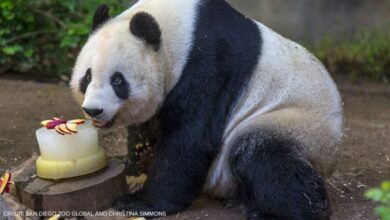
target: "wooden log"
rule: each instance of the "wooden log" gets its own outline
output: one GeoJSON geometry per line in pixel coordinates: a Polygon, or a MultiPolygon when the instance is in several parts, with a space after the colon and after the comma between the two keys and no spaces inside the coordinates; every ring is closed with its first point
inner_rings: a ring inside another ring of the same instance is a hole
{"type": "Polygon", "coordinates": [[[52,211],[61,212],[59,211],[78,212],[86,211],[93,212],[103,210],[109,208],[112,202],[115,198],[128,193],[128,187],[126,183],[125,168],[124,163],[117,159],[111,158],[106,168],[96,173],[74,178],[61,180],[48,180],[37,177],[35,167],[35,160],[30,160],[24,163],[18,171],[18,175],[12,180],[15,181],[17,197],[21,203],[35,211],[52,211]]]}

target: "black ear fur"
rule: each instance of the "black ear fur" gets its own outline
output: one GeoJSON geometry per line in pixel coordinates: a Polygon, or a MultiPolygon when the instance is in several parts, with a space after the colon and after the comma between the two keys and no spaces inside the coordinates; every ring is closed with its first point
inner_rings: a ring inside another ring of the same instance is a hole
{"type": "Polygon", "coordinates": [[[91,28],[91,32],[95,31],[98,28],[102,25],[107,21],[110,19],[109,13],[109,9],[107,5],[103,4],[101,4],[96,10],[94,16],[93,15],[93,20],[91,28]]]}
{"type": "Polygon", "coordinates": [[[161,41],[161,31],[159,25],[155,19],[149,14],[145,12],[138,12],[138,13],[134,15],[130,22],[130,29],[131,33],[135,35],[137,37],[144,40],[147,43],[152,46],[155,51],[159,49],[161,41]]]}

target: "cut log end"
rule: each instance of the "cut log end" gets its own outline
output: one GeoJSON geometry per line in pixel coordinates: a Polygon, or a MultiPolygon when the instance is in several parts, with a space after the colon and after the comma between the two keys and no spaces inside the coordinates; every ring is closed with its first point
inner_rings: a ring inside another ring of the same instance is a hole
{"type": "Polygon", "coordinates": [[[35,160],[31,160],[20,168],[18,174],[13,181],[15,182],[18,200],[26,206],[36,211],[97,211],[109,208],[114,199],[127,193],[129,188],[126,183],[125,166],[120,160],[114,158],[109,160],[107,167],[102,170],[95,173],[75,178],[59,180],[48,180],[37,177],[35,170],[35,160]]]}

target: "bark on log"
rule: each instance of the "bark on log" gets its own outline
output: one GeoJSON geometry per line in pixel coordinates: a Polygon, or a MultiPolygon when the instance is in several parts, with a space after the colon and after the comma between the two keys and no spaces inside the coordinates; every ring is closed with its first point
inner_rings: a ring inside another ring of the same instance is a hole
{"type": "Polygon", "coordinates": [[[122,162],[116,159],[110,159],[108,166],[104,169],[96,173],[70,179],[58,180],[47,180],[37,177],[35,173],[35,160],[30,160],[25,163],[16,171],[17,175],[13,180],[16,186],[16,194],[19,201],[29,208],[36,211],[91,211],[91,212],[103,210],[109,208],[113,200],[117,197],[128,193],[128,187],[126,183],[125,166],[122,162]]]}

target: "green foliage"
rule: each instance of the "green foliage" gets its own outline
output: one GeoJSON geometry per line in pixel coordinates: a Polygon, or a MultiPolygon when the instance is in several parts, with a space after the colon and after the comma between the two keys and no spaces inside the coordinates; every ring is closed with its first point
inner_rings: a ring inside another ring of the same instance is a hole
{"type": "Polygon", "coordinates": [[[332,40],[327,37],[322,40],[319,45],[311,48],[314,53],[327,67],[332,73],[346,74],[355,78],[366,78],[381,81],[388,82],[390,78],[390,29],[379,32],[362,33],[353,40],[338,41],[332,40]]]}
{"type": "Polygon", "coordinates": [[[88,36],[93,14],[98,5],[104,2],[110,7],[111,15],[115,15],[125,9],[130,5],[129,1],[121,0],[88,0],[84,1],[78,0],[36,0],[32,1],[20,0],[0,0],[0,72],[8,70],[23,72],[38,72],[42,75],[69,75],[77,52],[88,36]]]}
{"type": "Polygon", "coordinates": [[[383,183],[382,183],[381,187],[368,190],[365,194],[366,197],[380,204],[379,206],[375,208],[375,213],[380,216],[382,220],[390,220],[390,182],[388,181],[383,183]]]}
{"type": "MultiPolygon", "coordinates": [[[[93,14],[98,5],[104,2],[109,6],[113,16],[130,6],[133,1],[125,0],[38,0],[31,1],[21,0],[0,0],[0,73],[7,71],[18,72],[39,73],[39,76],[52,76],[69,75],[78,51],[89,35],[89,30],[93,14]]],[[[318,56],[333,73],[346,73],[356,78],[365,77],[378,80],[388,81],[390,77],[390,30],[387,31],[363,34],[355,40],[340,42],[325,38],[318,46],[312,47],[312,51],[318,56]]]]}

